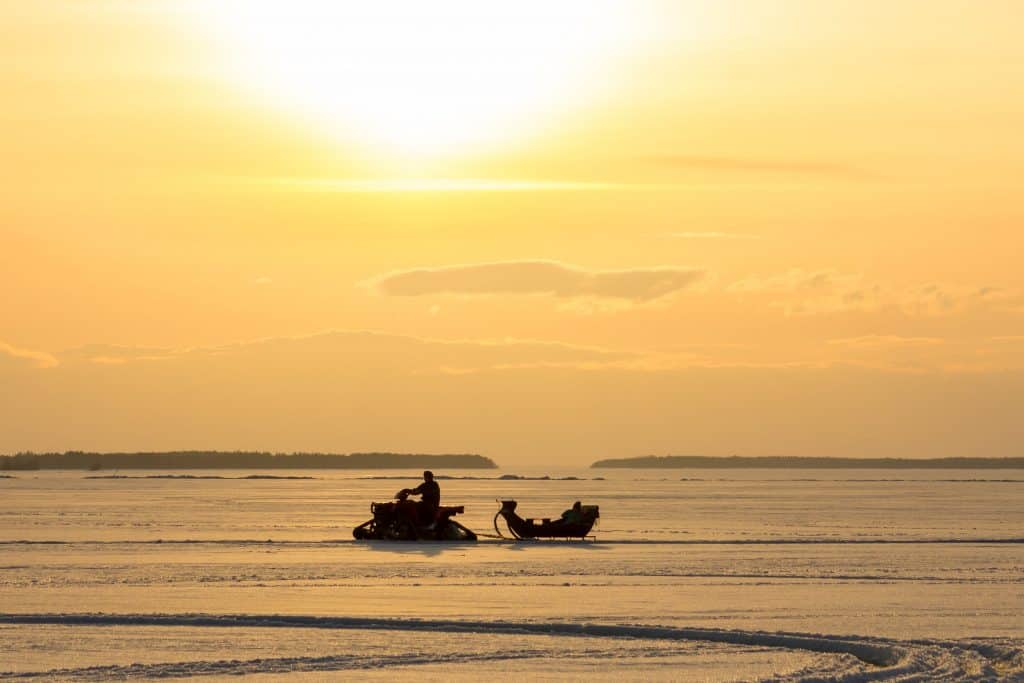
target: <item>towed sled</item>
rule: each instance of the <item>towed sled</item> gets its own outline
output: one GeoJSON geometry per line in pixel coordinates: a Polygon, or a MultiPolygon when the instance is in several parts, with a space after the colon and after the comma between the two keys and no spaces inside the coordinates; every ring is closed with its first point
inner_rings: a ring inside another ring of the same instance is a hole
{"type": "Polygon", "coordinates": [[[599,507],[595,505],[575,505],[558,519],[542,518],[543,519],[523,518],[516,513],[517,501],[506,499],[494,517],[494,527],[499,536],[504,537],[498,523],[499,517],[504,518],[508,530],[514,539],[560,538],[567,539],[576,538],[583,539],[589,534],[599,517],[599,507]]]}
{"type": "Polygon", "coordinates": [[[475,533],[451,518],[464,512],[464,506],[440,506],[431,520],[421,517],[423,508],[420,503],[408,500],[409,491],[404,489],[396,494],[394,501],[371,503],[372,518],[353,529],[353,537],[358,540],[432,541],[476,541],[477,537],[475,533]]]}

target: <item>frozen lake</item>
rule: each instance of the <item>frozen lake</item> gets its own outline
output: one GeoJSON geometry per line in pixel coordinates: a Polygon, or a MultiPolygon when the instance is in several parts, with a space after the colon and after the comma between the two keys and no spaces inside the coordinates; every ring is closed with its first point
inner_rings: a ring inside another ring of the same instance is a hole
{"type": "Polygon", "coordinates": [[[233,679],[244,672],[291,680],[322,679],[334,671],[397,680],[435,677],[474,679],[493,674],[530,679],[863,680],[1024,680],[1024,471],[825,470],[608,470],[516,472],[553,479],[501,480],[491,471],[445,472],[442,502],[467,506],[461,523],[492,536],[496,499],[515,498],[524,516],[554,517],[576,500],[602,506],[595,542],[504,542],[487,536],[475,544],[395,544],[351,541],[351,528],[369,518],[369,505],[416,481],[391,471],[188,471],[198,479],[153,479],[158,472],[86,472],[16,472],[0,483],[0,676],[76,680],[194,676],[233,679]],[[314,479],[245,479],[253,474],[314,479]]]}

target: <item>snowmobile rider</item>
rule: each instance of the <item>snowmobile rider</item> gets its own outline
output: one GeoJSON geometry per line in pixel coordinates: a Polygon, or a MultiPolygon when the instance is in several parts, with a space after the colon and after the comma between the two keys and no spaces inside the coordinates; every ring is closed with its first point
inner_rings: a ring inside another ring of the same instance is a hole
{"type": "Polygon", "coordinates": [[[423,483],[410,491],[410,495],[421,495],[421,500],[419,506],[419,518],[423,524],[430,525],[434,523],[436,519],[436,514],[440,504],[440,488],[438,484],[434,479],[433,473],[429,470],[423,472],[423,483]]]}

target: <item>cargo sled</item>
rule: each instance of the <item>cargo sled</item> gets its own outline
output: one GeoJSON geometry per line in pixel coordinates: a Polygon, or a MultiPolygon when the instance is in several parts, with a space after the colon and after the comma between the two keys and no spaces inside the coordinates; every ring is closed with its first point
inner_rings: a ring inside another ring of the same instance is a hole
{"type": "Polygon", "coordinates": [[[464,512],[464,506],[440,506],[431,518],[423,518],[423,504],[405,499],[409,494],[406,488],[395,495],[394,501],[371,503],[372,518],[353,529],[353,537],[358,540],[435,541],[474,541],[478,539],[474,532],[457,522],[451,517],[464,512]]]}
{"type": "Polygon", "coordinates": [[[505,537],[499,526],[498,518],[503,518],[510,534],[516,539],[538,539],[542,538],[583,539],[588,536],[599,518],[599,507],[595,505],[575,505],[558,519],[544,518],[538,519],[530,518],[524,519],[516,513],[517,502],[513,500],[501,501],[501,506],[494,518],[494,527],[499,536],[505,537]]]}

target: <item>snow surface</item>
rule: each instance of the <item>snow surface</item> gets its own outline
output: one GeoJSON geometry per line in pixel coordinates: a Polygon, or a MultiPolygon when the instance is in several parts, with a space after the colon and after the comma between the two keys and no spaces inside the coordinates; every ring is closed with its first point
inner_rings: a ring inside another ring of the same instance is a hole
{"type": "Polygon", "coordinates": [[[392,474],[334,471],[273,473],[317,479],[244,479],[254,472],[203,472],[217,479],[146,478],[88,479],[85,472],[26,472],[0,482],[0,679],[89,680],[195,677],[234,680],[241,674],[288,680],[320,680],[341,675],[398,680],[433,678],[473,680],[494,674],[513,679],[812,680],[886,681],[1024,680],[1024,479],[1016,472],[682,471],[585,470],[547,473],[552,479],[501,480],[491,473],[457,472],[441,482],[445,502],[467,505],[463,524],[492,536],[496,499],[516,498],[524,516],[556,516],[576,499],[602,506],[596,542],[507,542],[489,537],[476,544],[354,542],[349,530],[368,517],[369,501],[386,499],[405,483],[392,474]]]}

